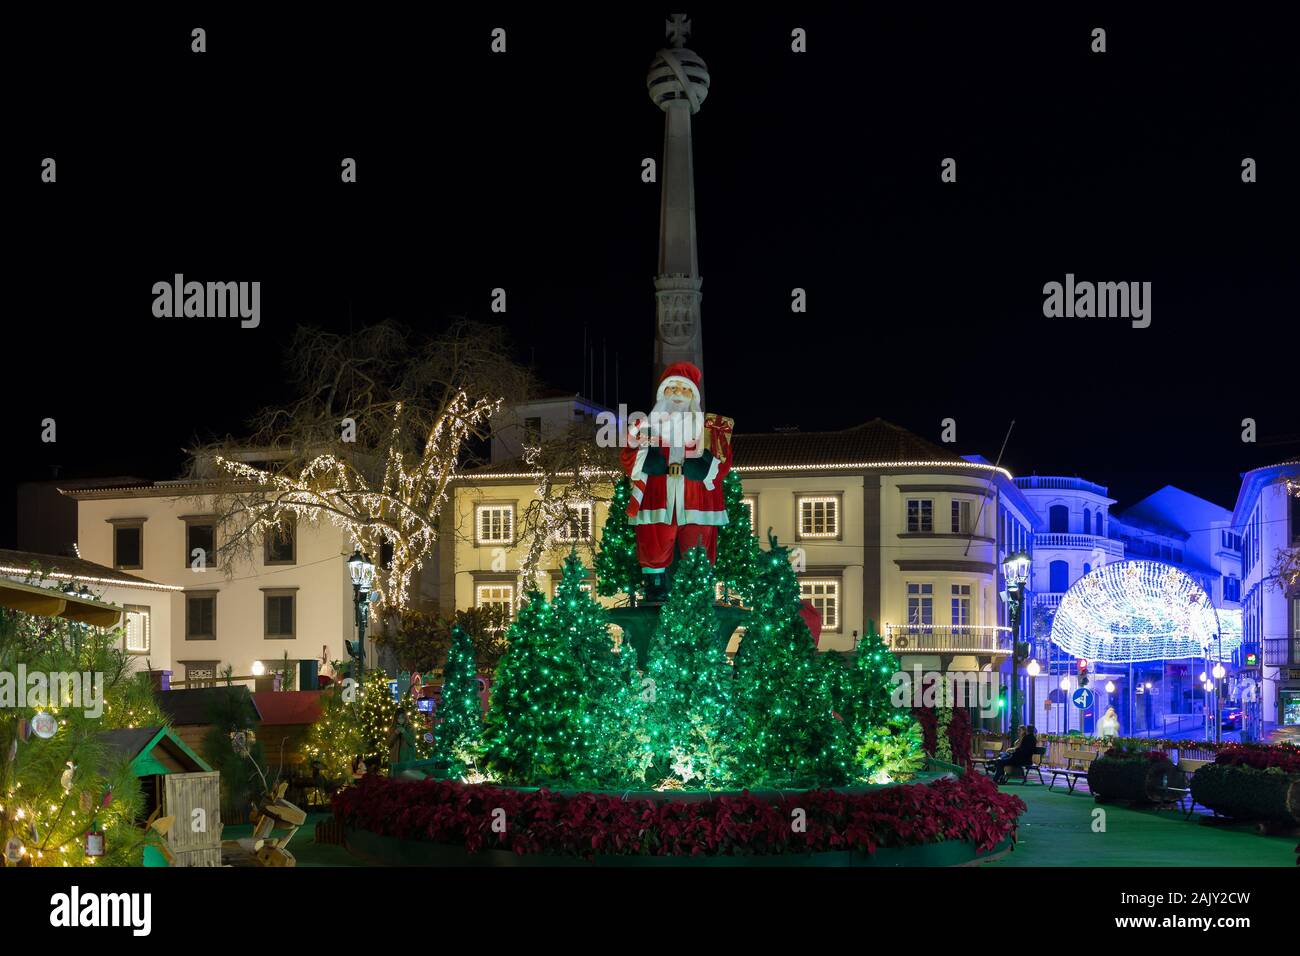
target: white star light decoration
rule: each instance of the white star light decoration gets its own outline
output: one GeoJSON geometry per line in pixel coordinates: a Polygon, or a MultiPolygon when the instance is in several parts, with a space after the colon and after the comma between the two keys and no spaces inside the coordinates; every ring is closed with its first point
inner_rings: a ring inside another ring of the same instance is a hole
{"type": "Polygon", "coordinates": [[[1241,640],[1239,623],[1236,632],[1222,628],[1220,617],[1207,593],[1195,580],[1177,568],[1157,561],[1131,560],[1103,565],[1082,578],[1064,595],[1052,622],[1051,641],[1076,658],[1116,663],[1193,658],[1227,659],[1241,640]]]}

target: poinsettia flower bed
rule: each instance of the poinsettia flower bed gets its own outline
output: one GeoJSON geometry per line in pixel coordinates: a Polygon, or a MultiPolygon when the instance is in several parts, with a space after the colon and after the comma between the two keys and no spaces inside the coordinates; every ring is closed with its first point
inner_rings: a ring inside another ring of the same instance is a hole
{"type": "Polygon", "coordinates": [[[681,856],[802,854],[854,850],[870,854],[882,847],[902,847],[949,841],[966,841],[983,853],[1016,836],[1017,820],[1027,807],[1017,796],[1000,792],[986,777],[970,774],[923,784],[900,785],[858,795],[820,789],[789,794],[773,802],[745,794],[695,802],[631,799],[596,792],[570,795],[441,781],[406,781],[372,776],[334,796],[333,813],[344,826],[402,840],[457,845],[472,853],[488,850],[591,858],[597,855],[681,856]]]}
{"type": "Polygon", "coordinates": [[[1279,769],[1285,773],[1300,773],[1300,748],[1286,744],[1265,745],[1253,744],[1230,744],[1218,753],[1215,760],[1216,764],[1232,766],[1244,766],[1259,770],[1279,769]]]}

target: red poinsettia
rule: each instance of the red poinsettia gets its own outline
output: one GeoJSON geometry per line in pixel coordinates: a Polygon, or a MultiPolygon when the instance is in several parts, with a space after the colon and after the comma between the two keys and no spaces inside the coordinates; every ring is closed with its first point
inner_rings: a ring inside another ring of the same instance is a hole
{"type": "Polygon", "coordinates": [[[772,802],[746,793],[693,802],[670,800],[625,800],[611,794],[587,793],[565,796],[542,790],[521,790],[445,781],[401,781],[371,776],[334,797],[334,816],[346,826],[406,840],[421,840],[460,845],[470,852],[492,849],[565,856],[626,855],[680,856],[809,853],[854,849],[873,854],[878,847],[899,847],[954,840],[970,841],[983,851],[1016,834],[1017,819],[1026,806],[1016,795],[1002,793],[984,776],[969,774],[925,784],[903,785],[856,795],[822,789],[790,794],[772,802]]]}

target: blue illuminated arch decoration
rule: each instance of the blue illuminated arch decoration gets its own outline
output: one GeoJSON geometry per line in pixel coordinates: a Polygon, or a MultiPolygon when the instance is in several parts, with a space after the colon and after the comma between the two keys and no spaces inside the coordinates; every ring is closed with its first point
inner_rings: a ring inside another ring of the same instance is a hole
{"type": "Polygon", "coordinates": [[[1075,658],[1116,663],[1193,658],[1228,659],[1241,640],[1240,631],[1221,630],[1219,616],[1209,595],[1194,579],[1172,565],[1150,560],[1127,560],[1100,566],[1078,580],[1063,596],[1053,620],[1050,640],[1075,658]]]}

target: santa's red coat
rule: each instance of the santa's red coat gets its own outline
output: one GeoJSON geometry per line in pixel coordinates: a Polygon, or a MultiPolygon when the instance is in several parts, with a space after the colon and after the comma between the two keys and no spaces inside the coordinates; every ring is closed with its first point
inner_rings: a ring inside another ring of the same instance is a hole
{"type": "MultiPolygon", "coordinates": [[[[705,481],[688,479],[684,475],[652,474],[635,480],[634,496],[640,492],[640,501],[629,508],[629,524],[726,525],[727,519],[723,482],[732,464],[730,441],[712,443],[719,446],[711,480],[712,488],[705,488],[705,481]]],[[[624,447],[620,453],[622,468],[631,477],[636,466],[638,447],[624,447]]],[[[649,447],[645,453],[667,458],[668,450],[662,447],[649,447]]]]}

